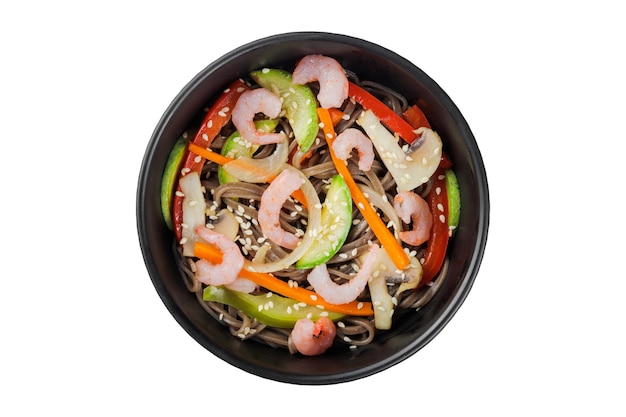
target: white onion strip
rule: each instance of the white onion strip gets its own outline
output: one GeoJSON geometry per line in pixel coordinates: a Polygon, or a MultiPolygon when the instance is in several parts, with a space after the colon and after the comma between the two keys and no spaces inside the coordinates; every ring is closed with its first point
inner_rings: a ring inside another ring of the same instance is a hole
{"type": "Polygon", "coordinates": [[[300,171],[294,168],[288,164],[284,164],[280,170],[289,169],[296,171],[302,179],[303,183],[301,189],[306,198],[308,215],[307,228],[303,237],[299,245],[291,252],[286,256],[274,262],[262,263],[245,262],[244,268],[254,272],[258,272],[269,273],[285,269],[294,264],[311,246],[315,240],[317,234],[321,228],[321,203],[314,187],[306,176],[300,171]]]}

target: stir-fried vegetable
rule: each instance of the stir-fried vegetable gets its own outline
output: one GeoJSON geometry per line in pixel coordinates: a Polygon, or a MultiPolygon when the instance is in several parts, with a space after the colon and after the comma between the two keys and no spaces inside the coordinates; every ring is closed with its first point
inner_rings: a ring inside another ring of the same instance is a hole
{"type": "Polygon", "coordinates": [[[448,222],[449,210],[445,171],[438,169],[433,176],[433,185],[426,199],[431,209],[433,216],[433,222],[430,239],[428,240],[422,265],[423,269],[423,276],[419,286],[422,286],[431,281],[437,274],[441,268],[445,258],[449,237],[449,229],[448,222]]]}
{"type": "MultiPolygon", "coordinates": [[[[230,112],[235,105],[241,94],[249,88],[242,80],[237,79],[226,88],[207,113],[197,133],[192,142],[197,145],[206,147],[210,145],[211,143],[221,130],[230,120],[230,112]]],[[[173,220],[176,237],[179,241],[182,239],[183,219],[183,196],[175,193],[173,199],[173,220]]],[[[204,163],[204,158],[189,152],[184,160],[181,170],[181,178],[190,172],[200,172],[204,163]]]]}
{"type": "Polygon", "coordinates": [[[309,318],[316,321],[319,317],[327,317],[334,321],[341,319],[345,314],[327,311],[316,306],[307,304],[299,301],[272,293],[260,295],[253,295],[231,290],[221,286],[207,286],[203,292],[203,299],[206,301],[213,301],[233,306],[243,311],[260,322],[270,326],[281,328],[293,328],[297,320],[304,318],[309,318]]]}

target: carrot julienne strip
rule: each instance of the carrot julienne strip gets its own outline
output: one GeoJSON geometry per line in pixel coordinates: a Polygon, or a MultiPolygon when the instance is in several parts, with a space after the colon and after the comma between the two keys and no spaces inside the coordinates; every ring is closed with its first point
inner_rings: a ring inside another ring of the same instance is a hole
{"type": "MultiPolygon", "coordinates": [[[[220,154],[209,149],[197,145],[193,143],[189,143],[188,146],[189,151],[194,153],[210,161],[220,165],[224,165],[234,160],[234,159],[220,154]]],[[[302,191],[299,189],[293,192],[292,196],[305,207],[307,207],[307,201],[302,191]]]]}
{"type": "MultiPolygon", "coordinates": [[[[369,302],[364,302],[352,301],[354,302],[338,305],[329,303],[316,293],[307,289],[296,286],[291,286],[286,282],[270,274],[251,271],[243,267],[239,273],[240,277],[247,279],[268,290],[307,304],[315,306],[319,306],[326,310],[339,313],[356,316],[369,316],[373,314],[372,304],[369,302]]],[[[203,242],[196,242],[194,248],[194,255],[199,258],[205,259],[216,264],[221,263],[222,259],[222,254],[218,248],[203,242]]]]}
{"type": "Polygon", "coordinates": [[[354,202],[364,217],[368,224],[387,252],[396,267],[401,270],[407,267],[410,263],[409,258],[402,246],[387,227],[359,188],[349,171],[345,163],[336,156],[333,150],[332,145],[336,137],[329,111],[324,108],[317,108],[318,116],[322,124],[325,137],[327,141],[330,154],[338,173],[342,176],[348,187],[354,202]]]}

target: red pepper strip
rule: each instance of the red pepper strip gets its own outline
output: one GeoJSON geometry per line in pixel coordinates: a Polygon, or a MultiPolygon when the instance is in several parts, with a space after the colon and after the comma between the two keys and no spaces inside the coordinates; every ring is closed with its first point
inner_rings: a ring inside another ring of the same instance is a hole
{"type": "Polygon", "coordinates": [[[348,95],[365,108],[370,110],[391,130],[399,135],[407,143],[412,144],[418,137],[411,125],[400,116],[394,112],[380,100],[362,88],[350,82],[348,95]]]}
{"type": "MultiPolygon", "coordinates": [[[[230,120],[232,110],[241,94],[248,88],[242,80],[238,79],[226,88],[207,113],[193,141],[193,143],[203,147],[208,147],[221,130],[230,120]]],[[[179,242],[182,237],[182,221],[183,217],[182,210],[183,197],[175,193],[173,200],[173,220],[176,237],[179,242]]],[[[188,152],[184,160],[181,171],[183,175],[192,171],[200,172],[206,159],[191,152],[188,152]]]]}
{"type": "Polygon", "coordinates": [[[448,219],[449,211],[448,196],[444,169],[439,167],[433,175],[433,185],[426,199],[431,211],[433,218],[433,223],[429,240],[428,240],[422,265],[423,269],[422,279],[419,284],[420,287],[431,281],[437,275],[443,264],[445,257],[449,239],[449,232],[448,219]]]}
{"type": "Polygon", "coordinates": [[[421,127],[425,127],[431,129],[431,126],[422,110],[415,104],[408,108],[403,113],[403,117],[415,130],[421,127]]]}

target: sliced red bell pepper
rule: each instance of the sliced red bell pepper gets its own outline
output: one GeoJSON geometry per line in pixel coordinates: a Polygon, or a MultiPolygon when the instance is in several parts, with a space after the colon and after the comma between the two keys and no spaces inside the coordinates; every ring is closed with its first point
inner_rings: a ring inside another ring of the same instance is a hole
{"type": "Polygon", "coordinates": [[[445,172],[443,168],[439,167],[433,175],[433,184],[431,190],[427,196],[426,200],[430,208],[433,218],[433,222],[431,230],[431,234],[427,244],[422,265],[423,271],[422,279],[419,284],[420,287],[428,283],[435,277],[442,267],[446,254],[449,238],[449,234],[448,217],[449,213],[448,194],[446,185],[445,172]]]}
{"type": "Polygon", "coordinates": [[[425,115],[421,109],[415,104],[406,109],[403,113],[403,118],[414,128],[412,129],[417,129],[421,127],[431,128],[431,126],[425,115]]]}
{"type": "Polygon", "coordinates": [[[385,125],[394,132],[398,134],[405,142],[411,144],[418,139],[418,135],[414,132],[415,128],[381,101],[366,90],[350,82],[348,95],[358,103],[367,109],[371,110],[381,121],[385,125]]]}
{"type": "MultiPolygon", "coordinates": [[[[205,148],[209,146],[222,129],[230,120],[232,110],[241,94],[249,88],[242,80],[238,79],[227,87],[215,102],[205,116],[199,129],[192,142],[205,148]]],[[[172,209],[175,234],[178,241],[182,238],[182,221],[183,217],[182,212],[183,197],[176,192],[173,199],[173,205],[172,209]]],[[[181,176],[193,171],[200,172],[206,159],[193,153],[188,151],[181,169],[181,176]]]]}

